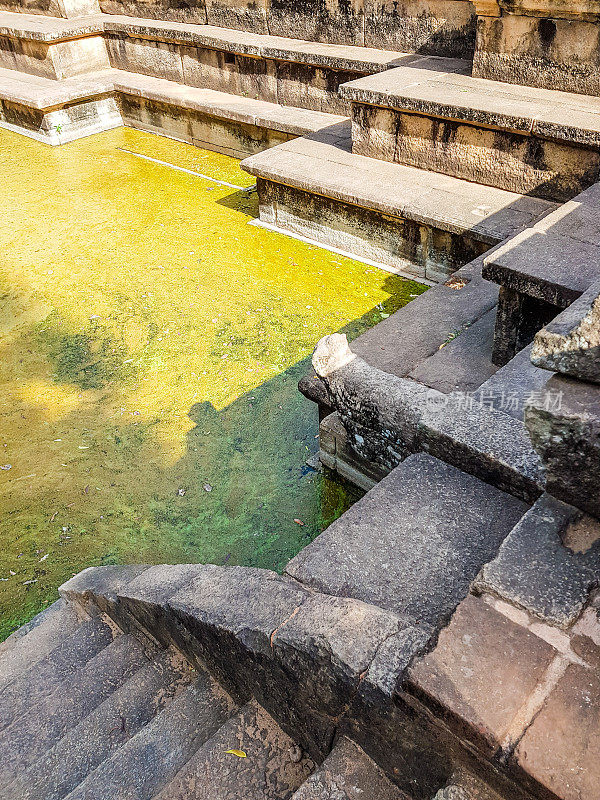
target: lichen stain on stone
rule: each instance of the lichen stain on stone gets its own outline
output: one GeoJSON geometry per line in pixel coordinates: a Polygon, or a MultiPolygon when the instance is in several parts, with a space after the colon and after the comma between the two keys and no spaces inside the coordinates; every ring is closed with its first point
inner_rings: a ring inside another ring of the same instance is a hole
{"type": "Polygon", "coordinates": [[[4,179],[0,277],[0,465],[11,465],[0,474],[0,639],[55,597],[57,585],[86,566],[99,564],[204,562],[250,565],[278,569],[354,500],[346,487],[306,467],[306,458],[317,449],[315,409],[297,391],[297,381],[307,371],[314,345],[323,335],[341,330],[353,338],[425,289],[420,285],[283,236],[246,224],[256,213],[256,193],[237,190],[136,157],[125,149],[247,188],[253,182],[234,159],[139,131],[118,129],[55,148],[0,130],[0,163],[4,179]]]}

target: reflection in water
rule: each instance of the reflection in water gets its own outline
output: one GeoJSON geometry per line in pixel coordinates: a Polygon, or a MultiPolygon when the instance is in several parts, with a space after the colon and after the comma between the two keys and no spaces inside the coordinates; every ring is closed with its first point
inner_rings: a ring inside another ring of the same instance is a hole
{"type": "Polygon", "coordinates": [[[423,286],[247,224],[256,211],[256,193],[240,191],[134,157],[121,147],[243,186],[252,183],[234,160],[148,134],[120,129],[54,149],[0,130],[0,164],[5,182],[4,222],[0,236],[4,258],[0,268],[0,379],[3,385],[0,415],[0,635],[4,635],[56,596],[56,586],[87,565],[127,562],[208,562],[253,565],[278,569],[354,500],[345,486],[306,467],[306,457],[316,450],[316,412],[295,388],[316,341],[327,332],[344,329],[354,336],[423,290],[423,286]]]}

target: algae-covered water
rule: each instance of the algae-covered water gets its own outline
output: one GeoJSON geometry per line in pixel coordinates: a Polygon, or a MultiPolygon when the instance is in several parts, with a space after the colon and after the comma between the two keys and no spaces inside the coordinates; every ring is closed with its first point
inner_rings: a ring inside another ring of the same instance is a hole
{"type": "Polygon", "coordinates": [[[5,186],[1,229],[0,308],[0,639],[56,597],[57,585],[87,565],[133,562],[210,562],[279,568],[356,499],[344,485],[306,466],[306,458],[317,449],[316,411],[296,390],[315,342],[324,334],[344,329],[353,337],[421,292],[424,287],[326,251],[247,224],[257,213],[256,195],[137,157],[135,152],[245,188],[253,183],[233,159],[131,129],[119,129],[55,148],[0,130],[0,171],[5,186]]]}

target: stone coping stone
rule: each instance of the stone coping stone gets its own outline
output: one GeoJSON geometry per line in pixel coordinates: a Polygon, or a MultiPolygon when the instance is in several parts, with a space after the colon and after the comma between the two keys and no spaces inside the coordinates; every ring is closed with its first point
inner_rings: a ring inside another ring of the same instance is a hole
{"type": "Polygon", "coordinates": [[[570,237],[578,242],[584,242],[596,244],[600,241],[600,219],[599,215],[600,203],[600,183],[595,183],[572,199],[565,203],[537,222],[533,227],[537,231],[570,237]]]}
{"type": "Polygon", "coordinates": [[[482,403],[487,403],[522,422],[525,406],[529,398],[542,391],[548,378],[547,372],[531,363],[531,345],[522,350],[504,366],[497,370],[494,375],[482,384],[476,394],[482,403]]]}
{"type": "Polygon", "coordinates": [[[69,19],[40,15],[12,12],[0,12],[0,35],[15,39],[31,40],[52,43],[80,38],[103,33],[104,28],[102,15],[87,16],[79,19],[69,19]]]}
{"type": "Polygon", "coordinates": [[[358,155],[351,152],[351,127],[349,122],[338,124],[313,135],[291,141],[245,159],[241,167],[256,177],[386,214],[411,220],[459,235],[468,233],[472,238],[492,246],[522,230],[556,207],[554,203],[428,171],[358,155]]]}
{"type": "Polygon", "coordinates": [[[587,146],[600,147],[600,98],[591,96],[505,83],[469,76],[459,61],[455,67],[444,72],[409,66],[397,67],[381,74],[358,79],[342,85],[340,92],[342,97],[353,102],[393,108],[413,113],[517,132],[587,146]]]}
{"type": "Polygon", "coordinates": [[[495,559],[484,566],[475,584],[477,590],[491,592],[513,604],[530,612],[549,624],[566,628],[576,620],[587,602],[591,591],[600,578],[600,522],[582,514],[579,510],[545,493],[517,524],[503,543],[495,559]]]}
{"type": "Polygon", "coordinates": [[[594,283],[600,280],[600,241],[596,244],[577,240],[561,234],[555,234],[550,227],[548,234],[533,228],[522,232],[484,259],[483,277],[533,298],[564,308],[574,301],[594,283]]]}
{"type": "Polygon", "coordinates": [[[0,69],[0,99],[41,110],[59,107],[106,93],[119,92],[198,111],[212,116],[301,136],[343,121],[341,116],[276,104],[209,89],[191,87],[155,77],[113,69],[88,74],[83,78],[74,78],[58,81],[20,73],[15,78],[15,70],[0,69]]]}
{"type": "Polygon", "coordinates": [[[523,502],[443,462],[424,454],[415,454],[404,461],[339,519],[287,564],[286,573],[307,587],[338,596],[355,598],[395,613],[411,624],[442,626],[468,592],[470,584],[490,553],[495,555],[502,541],[528,508],[523,502]]]}
{"type": "MultiPolygon", "coordinates": [[[[452,334],[473,324],[496,306],[498,297],[498,286],[481,278],[483,255],[456,271],[446,283],[436,285],[352,341],[352,350],[369,364],[397,377],[404,377],[439,350],[452,334]]],[[[319,378],[311,367],[305,377],[300,380],[299,389],[307,398],[321,405],[328,406],[330,402],[324,382],[319,378]]]]}
{"type": "Polygon", "coordinates": [[[594,284],[566,309],[540,331],[536,335],[531,351],[531,361],[539,367],[584,380],[600,383],[600,282],[594,284]]]}

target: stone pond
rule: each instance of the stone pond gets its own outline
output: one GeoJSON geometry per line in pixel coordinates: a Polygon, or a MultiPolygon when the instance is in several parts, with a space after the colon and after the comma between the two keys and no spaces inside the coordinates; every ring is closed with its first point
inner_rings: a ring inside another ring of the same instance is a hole
{"type": "Polygon", "coordinates": [[[86,566],[117,563],[206,562],[280,568],[357,498],[347,486],[306,466],[306,459],[318,449],[316,415],[296,389],[316,340],[334,330],[356,336],[425,290],[422,285],[304,243],[248,224],[258,213],[253,181],[232,158],[138,131],[122,128],[55,148],[0,130],[0,161],[6,183],[3,213],[0,330],[2,395],[0,405],[0,639],[56,597],[56,586],[86,566]]]}

